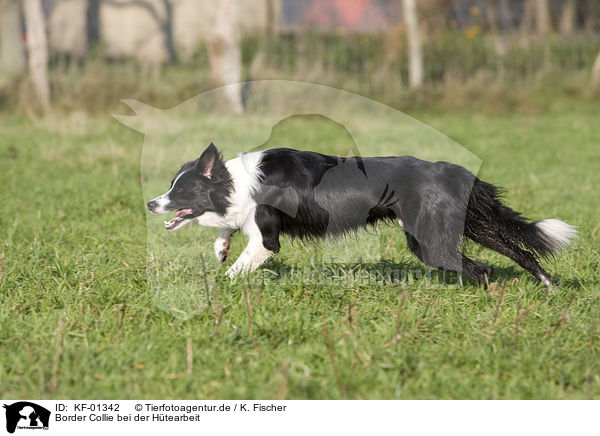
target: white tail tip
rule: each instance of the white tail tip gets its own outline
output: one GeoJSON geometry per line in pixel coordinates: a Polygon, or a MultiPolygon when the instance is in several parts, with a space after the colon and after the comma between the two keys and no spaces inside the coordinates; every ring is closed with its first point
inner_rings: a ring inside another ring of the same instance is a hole
{"type": "Polygon", "coordinates": [[[577,237],[577,232],[575,227],[557,219],[547,219],[536,223],[536,226],[541,230],[551,243],[556,251],[560,250],[566,247],[571,243],[573,239],[577,237]]]}

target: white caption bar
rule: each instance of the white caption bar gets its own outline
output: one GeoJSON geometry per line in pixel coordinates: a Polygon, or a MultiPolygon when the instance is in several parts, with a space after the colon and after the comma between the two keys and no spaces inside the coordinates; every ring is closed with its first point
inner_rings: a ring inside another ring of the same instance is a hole
{"type": "Polygon", "coordinates": [[[167,434],[174,431],[178,434],[254,434],[267,435],[296,434],[419,434],[502,435],[518,433],[554,435],[597,433],[597,401],[531,401],[525,402],[505,401],[497,402],[475,401],[255,401],[251,400],[231,401],[161,401],[148,400],[130,401],[108,401],[0,400],[4,408],[0,412],[0,434],[31,435],[76,435],[137,434],[141,431],[151,434],[167,434]],[[45,430],[41,434],[33,430],[45,430]]]}

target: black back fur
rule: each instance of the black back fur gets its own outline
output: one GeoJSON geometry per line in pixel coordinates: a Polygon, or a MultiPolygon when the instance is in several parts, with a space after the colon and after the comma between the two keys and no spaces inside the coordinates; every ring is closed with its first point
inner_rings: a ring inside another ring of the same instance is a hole
{"type": "Polygon", "coordinates": [[[521,215],[501,203],[498,189],[492,185],[481,181],[463,167],[446,162],[429,162],[410,157],[339,158],[312,152],[281,148],[264,151],[260,167],[263,185],[294,189],[298,195],[297,215],[291,216],[281,211],[288,209],[295,210],[294,205],[285,205],[289,198],[258,199],[256,221],[262,233],[264,246],[276,252],[279,248],[278,237],[279,233],[304,239],[344,234],[377,222],[398,219],[406,232],[409,248],[428,266],[462,272],[477,282],[483,283],[492,272],[491,268],[465,257],[461,251],[461,242],[464,235],[511,258],[541,280],[546,274],[537,261],[537,256],[547,255],[554,250],[552,243],[533,223],[528,223],[521,215]],[[286,207],[273,207],[274,203],[286,207]]]}

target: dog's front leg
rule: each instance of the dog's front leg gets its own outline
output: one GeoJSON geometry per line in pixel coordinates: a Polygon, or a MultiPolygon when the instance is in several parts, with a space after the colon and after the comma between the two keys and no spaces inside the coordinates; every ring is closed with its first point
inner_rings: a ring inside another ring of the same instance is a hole
{"type": "Polygon", "coordinates": [[[263,205],[258,205],[248,216],[245,222],[242,224],[241,229],[248,237],[248,244],[234,264],[227,270],[226,274],[231,278],[239,274],[243,274],[256,269],[266,261],[270,257],[279,251],[279,219],[277,213],[273,211],[270,207],[263,205]]]}
{"type": "Polygon", "coordinates": [[[230,253],[230,239],[233,234],[238,230],[236,229],[222,228],[214,244],[214,251],[218,261],[222,263],[226,262],[229,257],[230,253]]]}
{"type": "Polygon", "coordinates": [[[230,268],[226,271],[226,275],[232,278],[239,274],[243,274],[255,270],[261,265],[270,257],[275,254],[275,252],[267,249],[263,246],[262,239],[258,238],[254,239],[250,238],[248,244],[239,257],[230,268]]]}

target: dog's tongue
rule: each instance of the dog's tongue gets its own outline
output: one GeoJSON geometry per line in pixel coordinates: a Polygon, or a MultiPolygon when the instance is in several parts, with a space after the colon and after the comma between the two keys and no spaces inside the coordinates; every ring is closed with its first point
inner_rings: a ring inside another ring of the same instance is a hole
{"type": "Polygon", "coordinates": [[[166,230],[171,230],[175,228],[185,217],[186,216],[192,214],[192,209],[190,208],[188,209],[181,209],[177,211],[176,212],[175,217],[169,221],[165,221],[165,226],[166,230]]]}

